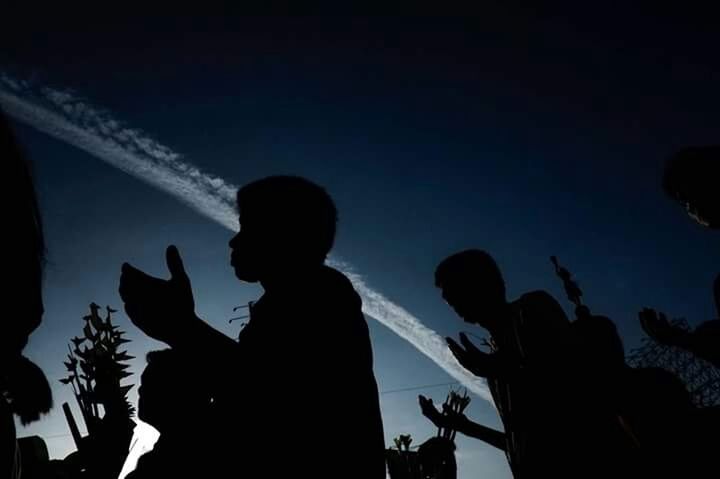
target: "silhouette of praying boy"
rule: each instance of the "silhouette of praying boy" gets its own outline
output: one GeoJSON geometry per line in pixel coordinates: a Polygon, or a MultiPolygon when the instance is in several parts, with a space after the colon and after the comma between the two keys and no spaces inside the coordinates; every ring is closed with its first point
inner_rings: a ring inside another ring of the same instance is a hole
{"type": "Polygon", "coordinates": [[[238,344],[196,317],[190,282],[175,246],[168,247],[167,260],[171,276],[168,281],[152,277],[124,263],[119,289],[130,319],[148,335],[198,358],[204,368],[194,373],[206,375],[213,383],[214,459],[208,462],[216,469],[208,476],[281,477],[288,475],[323,477],[385,478],[383,432],[368,329],[361,310],[361,300],[346,277],[323,263],[334,242],[337,214],[335,205],[324,189],[304,179],[291,176],[273,176],[249,184],[237,191],[240,231],[230,242],[232,265],[239,280],[260,283],[265,292],[252,308],[250,320],[241,333],[238,344]]]}
{"type": "MultiPolygon", "coordinates": [[[[567,363],[573,360],[565,356],[570,336],[570,322],[560,306],[548,293],[541,291],[530,292],[511,302],[507,300],[503,277],[493,258],[484,251],[472,249],[457,253],[443,260],[436,269],[435,282],[445,300],[465,322],[479,325],[490,333],[492,353],[485,353],[472,344],[465,334],[460,334],[461,345],[451,339],[447,339],[451,351],[462,365],[475,375],[486,378],[504,427],[504,434],[489,428],[470,427],[473,435],[492,445],[505,450],[514,477],[573,477],[575,465],[562,458],[569,443],[568,436],[573,427],[570,412],[562,408],[570,377],[567,363]]],[[[423,398],[421,402],[425,413],[431,412],[432,404],[423,398]]],[[[466,432],[467,427],[460,427],[460,432],[466,432]]]]}

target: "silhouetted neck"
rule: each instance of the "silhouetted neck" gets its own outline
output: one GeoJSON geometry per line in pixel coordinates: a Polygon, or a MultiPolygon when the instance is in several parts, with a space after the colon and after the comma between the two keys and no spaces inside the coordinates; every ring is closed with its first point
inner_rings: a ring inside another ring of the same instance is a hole
{"type": "Polygon", "coordinates": [[[292,295],[302,290],[306,289],[316,281],[318,277],[326,267],[324,264],[316,264],[308,266],[296,266],[280,272],[260,281],[260,283],[264,290],[266,295],[275,296],[281,296],[292,295]]]}
{"type": "Polygon", "coordinates": [[[510,335],[512,328],[513,312],[511,303],[505,303],[492,313],[484,326],[490,334],[495,340],[503,341],[506,337],[510,335]]]}

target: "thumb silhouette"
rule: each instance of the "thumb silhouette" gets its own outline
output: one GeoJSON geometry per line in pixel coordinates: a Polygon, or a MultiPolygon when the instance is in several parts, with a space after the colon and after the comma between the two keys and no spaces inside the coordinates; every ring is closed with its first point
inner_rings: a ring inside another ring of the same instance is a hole
{"type": "Polygon", "coordinates": [[[166,251],[166,262],[171,275],[171,279],[175,280],[179,280],[187,283],[189,280],[185,270],[184,265],[179,252],[175,245],[169,245],[166,251]]]}

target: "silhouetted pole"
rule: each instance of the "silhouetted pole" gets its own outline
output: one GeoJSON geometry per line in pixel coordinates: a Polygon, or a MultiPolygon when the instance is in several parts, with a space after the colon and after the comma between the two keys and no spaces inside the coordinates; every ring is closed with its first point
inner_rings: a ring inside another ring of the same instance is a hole
{"type": "Polygon", "coordinates": [[[62,404],[62,408],[66,418],[72,436],[76,446],[77,450],[80,450],[82,437],[79,431],[75,420],[70,409],[69,404],[66,402],[62,404]]]}

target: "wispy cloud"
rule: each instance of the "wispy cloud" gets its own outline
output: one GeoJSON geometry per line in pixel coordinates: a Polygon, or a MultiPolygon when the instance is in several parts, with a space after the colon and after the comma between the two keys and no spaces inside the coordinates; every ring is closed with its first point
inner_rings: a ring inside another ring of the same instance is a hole
{"type": "MultiPolygon", "coordinates": [[[[156,141],[140,130],[126,127],[107,112],[92,105],[71,91],[36,86],[0,73],[0,105],[13,118],[61,141],[68,143],[121,170],[177,198],[201,214],[235,232],[238,227],[233,197],[238,187],[200,170],[170,148],[156,141]]],[[[374,289],[346,263],[332,257],[329,263],[348,275],[363,300],[363,312],[380,322],[409,342],[467,388],[489,402],[491,398],[485,383],[466,371],[455,359],[440,336],[407,311],[374,289]]]]}

